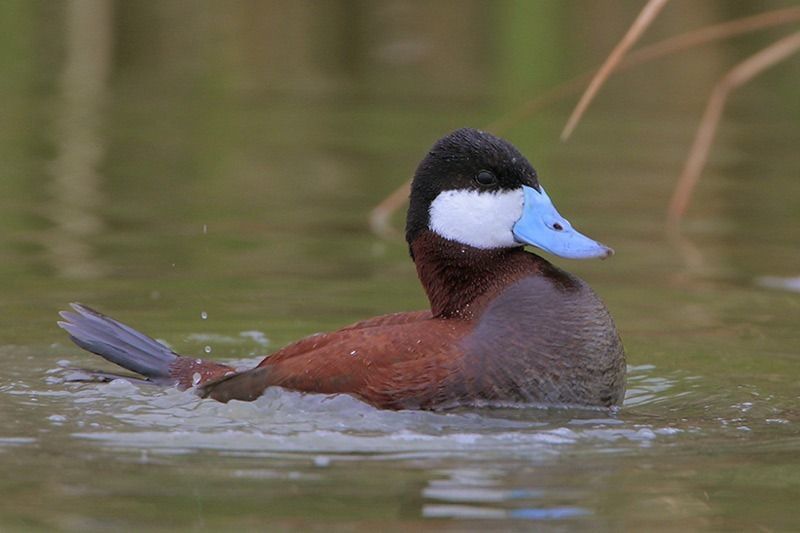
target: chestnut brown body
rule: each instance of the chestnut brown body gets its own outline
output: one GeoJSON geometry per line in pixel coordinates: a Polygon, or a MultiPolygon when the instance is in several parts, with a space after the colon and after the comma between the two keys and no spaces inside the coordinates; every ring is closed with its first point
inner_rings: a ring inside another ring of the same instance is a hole
{"type": "MultiPolygon", "coordinates": [[[[434,409],[491,402],[606,407],[623,402],[626,358],[614,324],[604,305],[586,283],[525,249],[516,235],[544,235],[542,242],[550,243],[573,230],[566,221],[555,215],[532,167],[515,148],[503,140],[475,130],[459,130],[439,141],[419,166],[412,187],[406,236],[418,275],[430,303],[430,310],[392,314],[372,318],[330,333],[309,336],[265,357],[256,368],[239,372],[224,364],[180,356],[148,337],[82,305],[74,304],[75,312],[61,313],[66,321],[60,323],[78,345],[160,384],[197,388],[201,395],[222,401],[254,400],[270,387],[327,394],[349,394],[382,409],[434,409]],[[542,206],[538,213],[527,205],[529,197],[542,206]],[[529,224],[537,217],[542,219],[542,229],[529,224]]],[[[562,247],[567,257],[606,257],[611,250],[574,232],[562,247]]]]}
{"type": "Polygon", "coordinates": [[[578,405],[603,407],[622,403],[625,367],[623,351],[611,317],[591,289],[583,281],[560,270],[538,256],[518,248],[501,253],[461,249],[428,232],[420,237],[425,242],[412,244],[420,278],[431,301],[431,310],[375,317],[331,333],[315,335],[292,344],[264,359],[256,368],[201,387],[202,394],[221,401],[256,399],[270,385],[306,392],[348,393],[378,407],[398,409],[426,409],[487,402],[501,402],[578,405]]]}

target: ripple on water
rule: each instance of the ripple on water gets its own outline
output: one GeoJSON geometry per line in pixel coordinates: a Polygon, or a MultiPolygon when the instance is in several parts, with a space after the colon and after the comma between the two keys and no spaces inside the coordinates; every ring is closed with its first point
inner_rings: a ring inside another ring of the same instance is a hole
{"type": "MultiPolygon", "coordinates": [[[[193,392],[158,388],[118,379],[106,384],[76,384],[69,394],[73,411],[60,413],[49,422],[73,429],[72,436],[116,447],[151,450],[163,453],[187,453],[193,450],[215,450],[227,453],[252,454],[308,453],[319,454],[374,454],[396,456],[464,455],[479,452],[484,456],[539,457],[560,453],[564,446],[584,443],[602,445],[649,446],[654,439],[676,433],[675,428],[630,423],[604,411],[523,408],[511,409],[477,409],[443,412],[393,411],[379,410],[346,395],[303,394],[274,388],[254,402],[233,401],[227,404],[199,399],[193,392]]],[[[646,371],[639,370],[645,376],[638,380],[634,371],[635,394],[656,396],[669,388],[669,380],[647,378],[646,371]]]]}
{"type": "Polygon", "coordinates": [[[20,446],[37,443],[37,439],[33,438],[21,437],[0,437],[0,452],[5,451],[5,449],[20,446]]]}

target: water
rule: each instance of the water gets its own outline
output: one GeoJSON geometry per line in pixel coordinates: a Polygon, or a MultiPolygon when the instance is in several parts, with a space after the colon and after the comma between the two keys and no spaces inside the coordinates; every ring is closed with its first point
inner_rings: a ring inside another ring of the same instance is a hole
{"type": "MultiPolygon", "coordinates": [[[[532,161],[558,207],[580,230],[614,247],[618,255],[604,262],[555,261],[588,281],[609,305],[625,343],[630,363],[626,403],[618,413],[508,407],[432,413],[378,411],[353,399],[272,390],[256,402],[219,404],[182,392],[117,381],[105,385],[65,383],[73,367],[112,368],[72,346],[54,321],[70,301],[83,301],[160,339],[182,354],[208,355],[244,368],[291,340],[381,313],[422,308],[426,303],[401,238],[377,239],[365,226],[370,207],[406,179],[434,139],[457,126],[486,124],[531,95],[598,62],[637,10],[639,3],[465,4],[461,19],[434,5],[426,14],[376,1],[356,24],[348,6],[331,3],[319,11],[297,4],[239,3],[229,10],[199,13],[178,3],[116,5],[112,54],[71,41],[63,6],[34,2],[9,5],[2,17],[15,31],[1,32],[4,106],[0,110],[0,316],[3,324],[0,351],[0,529],[395,530],[412,528],[553,530],[794,530],[800,487],[800,297],[794,287],[800,271],[800,176],[796,57],[734,94],[684,226],[685,241],[670,241],[663,233],[664,209],[711,85],[731,65],[781,35],[780,31],[714,46],[631,71],[611,81],[569,144],[556,141],[572,102],[558,104],[505,133],[532,161]],[[582,25],[582,35],[567,38],[569,22],[582,25]]],[[[650,38],[745,13],[722,3],[674,2],[650,38]]]]}

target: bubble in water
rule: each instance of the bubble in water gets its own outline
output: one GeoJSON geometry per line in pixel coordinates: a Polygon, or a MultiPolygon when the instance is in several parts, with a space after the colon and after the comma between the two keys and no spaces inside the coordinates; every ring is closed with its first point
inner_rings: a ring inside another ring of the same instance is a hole
{"type": "Polygon", "coordinates": [[[212,350],[211,346],[207,345],[204,348],[204,352],[208,354],[209,354],[213,351],[212,350]]]}
{"type": "Polygon", "coordinates": [[[203,311],[201,311],[200,316],[202,320],[206,320],[208,319],[208,315],[207,312],[203,311]]]}

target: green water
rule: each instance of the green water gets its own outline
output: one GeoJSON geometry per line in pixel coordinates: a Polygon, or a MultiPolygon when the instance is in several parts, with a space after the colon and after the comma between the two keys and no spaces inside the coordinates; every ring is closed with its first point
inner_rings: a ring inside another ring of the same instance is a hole
{"type": "MultiPolygon", "coordinates": [[[[274,390],[253,404],[201,402],[191,394],[114,382],[106,386],[64,383],[64,365],[111,368],[71,345],[54,320],[70,301],[82,301],[169,343],[177,351],[247,364],[296,338],[381,313],[422,308],[427,304],[401,237],[381,239],[365,223],[371,207],[407,178],[434,139],[457,127],[486,125],[536,93],[600,62],[638,10],[639,2],[445,3],[115,2],[107,13],[100,1],[81,11],[75,4],[19,1],[0,5],[0,324],[0,530],[430,530],[795,530],[800,528],[800,295],[790,284],[800,273],[800,106],[796,95],[800,64],[795,56],[733,95],[683,228],[684,242],[670,241],[664,234],[665,209],[711,86],[730,66],[789,31],[784,28],[710,46],[622,73],[607,86],[569,143],[557,139],[574,99],[568,98],[504,133],[530,158],[560,211],[584,232],[616,248],[617,256],[602,262],[555,261],[588,281],[605,300],[625,342],[630,366],[628,399],[619,414],[526,410],[487,410],[444,413],[380,412],[347,397],[331,398],[274,390]]],[[[674,2],[648,36],[650,41],[684,30],[790,3],[674,2]]]]}

